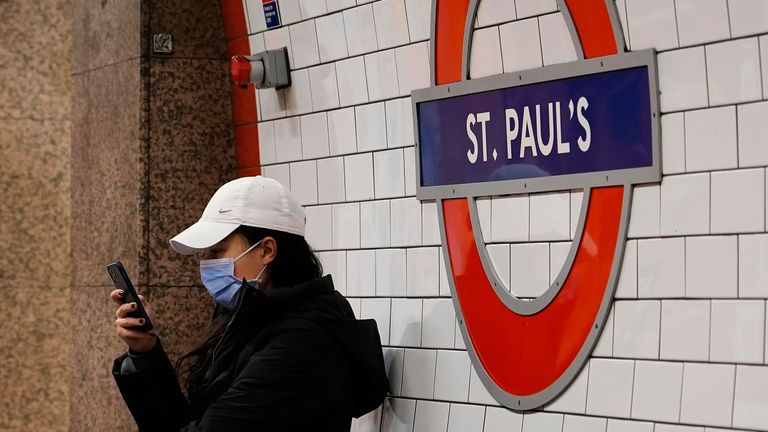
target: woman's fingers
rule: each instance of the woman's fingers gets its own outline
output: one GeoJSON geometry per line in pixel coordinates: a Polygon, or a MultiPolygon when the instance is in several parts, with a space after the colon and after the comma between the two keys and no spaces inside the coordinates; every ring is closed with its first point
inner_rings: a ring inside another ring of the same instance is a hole
{"type": "Polygon", "coordinates": [[[115,324],[116,327],[122,327],[127,328],[136,327],[140,326],[144,324],[144,318],[137,318],[127,317],[125,318],[120,318],[116,319],[115,324]]]}
{"type": "Polygon", "coordinates": [[[117,309],[115,313],[115,317],[119,319],[121,318],[125,318],[128,314],[137,310],[137,306],[135,302],[131,302],[129,303],[121,304],[117,309]]]}
{"type": "Polygon", "coordinates": [[[128,327],[117,326],[117,332],[118,336],[130,344],[129,340],[149,340],[154,338],[156,336],[154,334],[134,329],[128,327]]]}
{"type": "Polygon", "coordinates": [[[122,299],[124,294],[122,290],[116,289],[110,293],[110,299],[114,302],[119,305],[123,305],[123,301],[122,299]]]}

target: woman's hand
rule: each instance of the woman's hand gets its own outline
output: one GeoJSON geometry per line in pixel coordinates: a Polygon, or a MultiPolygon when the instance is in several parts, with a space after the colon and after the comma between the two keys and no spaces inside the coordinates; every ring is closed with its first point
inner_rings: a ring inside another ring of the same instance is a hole
{"type": "MultiPolygon", "coordinates": [[[[157,338],[154,329],[147,331],[138,330],[138,326],[143,325],[143,318],[138,318],[128,317],[128,314],[136,310],[137,306],[135,302],[127,303],[123,303],[121,291],[116,289],[110,293],[110,298],[119,306],[115,313],[116,320],[114,324],[116,329],[117,335],[124,340],[131,350],[139,353],[148,351],[154,348],[157,338]]],[[[154,313],[152,308],[143,295],[139,295],[139,299],[153,324],[156,324],[154,313]]]]}

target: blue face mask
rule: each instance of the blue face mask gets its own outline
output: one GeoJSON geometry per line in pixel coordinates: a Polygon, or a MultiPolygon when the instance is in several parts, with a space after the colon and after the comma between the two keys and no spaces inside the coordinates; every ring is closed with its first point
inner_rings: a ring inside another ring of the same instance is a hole
{"type": "MultiPolygon", "coordinates": [[[[200,272],[201,280],[211,296],[218,302],[230,310],[234,310],[236,305],[237,294],[242,286],[242,281],[235,277],[234,272],[234,263],[243,256],[259,245],[261,242],[260,240],[235,258],[230,257],[217,259],[208,259],[200,260],[200,272]]],[[[264,266],[255,279],[258,281],[266,266],[264,266]]]]}

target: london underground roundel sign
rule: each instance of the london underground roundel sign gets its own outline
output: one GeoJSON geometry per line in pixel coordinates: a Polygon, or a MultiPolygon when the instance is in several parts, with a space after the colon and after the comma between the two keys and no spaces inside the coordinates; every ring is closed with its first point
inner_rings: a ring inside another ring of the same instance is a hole
{"type": "Polygon", "coordinates": [[[578,61],[526,71],[469,80],[469,63],[473,24],[479,0],[434,0],[432,19],[432,87],[412,92],[416,139],[417,198],[437,201],[446,268],[461,332],[476,371],[489,392],[502,404],[514,410],[532,410],[552,400],[574,380],[592,351],[603,328],[614,294],[623,257],[633,184],[660,181],[659,118],[655,51],[626,52],[613,0],[558,0],[579,57],[578,61]],[[479,227],[476,198],[482,196],[574,189],[584,188],[582,209],[571,250],[557,278],[543,295],[533,299],[520,299],[505,290],[491,263],[479,227]]]}

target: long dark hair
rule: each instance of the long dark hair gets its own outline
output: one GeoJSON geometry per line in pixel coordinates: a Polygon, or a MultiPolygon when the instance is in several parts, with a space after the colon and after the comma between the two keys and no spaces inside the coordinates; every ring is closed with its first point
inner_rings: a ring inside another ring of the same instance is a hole
{"type": "MultiPolygon", "coordinates": [[[[249,246],[268,236],[274,238],[277,245],[277,252],[273,260],[269,265],[270,277],[273,289],[296,285],[322,276],[323,272],[322,265],[310,246],[302,236],[279,231],[247,226],[241,226],[233,232],[243,234],[248,242],[249,246]]],[[[210,366],[211,358],[210,354],[222,336],[232,316],[232,312],[217,303],[214,309],[209,323],[205,333],[196,346],[177,360],[175,366],[179,380],[186,389],[188,395],[196,393],[200,388],[204,375],[210,366]]]]}

